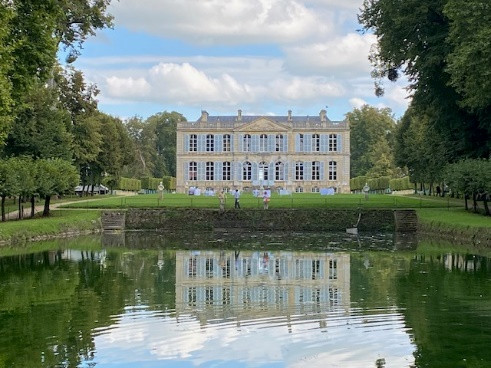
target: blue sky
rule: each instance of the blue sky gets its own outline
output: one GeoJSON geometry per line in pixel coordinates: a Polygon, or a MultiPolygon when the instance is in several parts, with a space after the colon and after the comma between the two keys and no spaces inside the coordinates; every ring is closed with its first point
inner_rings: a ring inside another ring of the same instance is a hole
{"type": "Polygon", "coordinates": [[[341,120],[347,112],[366,103],[378,107],[390,107],[396,117],[400,117],[407,107],[408,101],[404,81],[393,83],[386,82],[386,95],[376,99],[370,73],[371,67],[367,59],[370,48],[377,41],[373,35],[358,33],[357,14],[363,0],[113,0],[109,10],[114,17],[114,29],[100,31],[86,42],[75,67],[83,71],[87,81],[97,84],[101,92],[98,97],[100,110],[125,119],[136,115],[145,118],[163,110],[180,112],[190,121],[198,120],[201,110],[207,110],[210,115],[235,115],[240,108],[244,115],[286,115],[289,109],[296,115],[316,115],[327,106],[328,116],[331,120],[341,120]]]}

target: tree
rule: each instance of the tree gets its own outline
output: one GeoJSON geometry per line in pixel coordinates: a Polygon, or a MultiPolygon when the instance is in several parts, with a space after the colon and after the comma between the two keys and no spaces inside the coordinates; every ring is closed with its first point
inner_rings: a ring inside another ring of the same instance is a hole
{"type": "Polygon", "coordinates": [[[72,156],[72,136],[69,130],[69,114],[59,102],[56,91],[53,87],[37,84],[35,88],[33,87],[25,97],[24,102],[19,109],[10,133],[7,138],[6,142],[5,153],[9,156],[13,155],[17,156],[26,155],[35,158],[52,158],[57,157],[69,160],[72,156]]]}
{"type": "Polygon", "coordinates": [[[17,109],[24,100],[24,96],[39,83],[44,83],[51,79],[60,45],[69,52],[67,59],[70,63],[75,60],[83,43],[88,36],[95,34],[95,30],[112,26],[112,17],[106,13],[110,0],[11,0],[0,2],[0,144],[8,131],[10,119],[16,116],[17,109]]]}
{"type": "Polygon", "coordinates": [[[72,191],[79,182],[79,176],[77,170],[70,162],[60,159],[41,159],[37,161],[36,174],[36,181],[38,193],[45,198],[43,216],[49,216],[50,212],[50,204],[51,196],[58,194],[63,194],[67,192],[72,191]]]}
{"type": "Polygon", "coordinates": [[[468,0],[463,7],[462,2],[457,0],[448,0],[443,9],[444,14],[448,17],[450,26],[447,42],[453,47],[448,55],[448,63],[447,70],[450,75],[450,83],[462,97],[461,101],[463,105],[471,109],[489,109],[491,93],[491,71],[489,67],[491,63],[491,20],[491,2],[481,0],[468,0]]]}
{"type": "Polygon", "coordinates": [[[5,212],[5,201],[6,197],[18,194],[20,184],[17,177],[13,163],[12,159],[6,160],[0,160],[0,187],[1,209],[1,219],[3,223],[6,219],[5,212]]]}
{"type": "Polygon", "coordinates": [[[11,97],[11,90],[12,86],[8,74],[12,64],[11,51],[12,46],[9,41],[10,20],[13,16],[13,9],[2,1],[0,4],[0,146],[2,145],[9,129],[12,118],[11,112],[13,101],[11,97]]]}
{"type": "Polygon", "coordinates": [[[422,189],[425,193],[424,183],[430,183],[430,192],[434,183],[442,180],[442,173],[447,161],[448,150],[442,138],[432,129],[430,120],[426,115],[417,113],[414,108],[410,107],[401,119],[397,127],[395,134],[395,159],[396,165],[403,167],[407,167],[411,181],[415,183],[421,183],[422,189]]]}
{"type": "Polygon", "coordinates": [[[35,180],[36,162],[29,157],[24,156],[22,157],[15,157],[10,159],[14,168],[19,185],[18,191],[16,194],[19,196],[18,201],[18,218],[22,219],[24,215],[23,207],[23,203],[28,197],[31,202],[31,217],[34,217],[35,213],[35,204],[36,184],[35,180]]]}
{"type": "Polygon", "coordinates": [[[453,191],[464,195],[465,201],[465,208],[468,209],[467,198],[473,197],[473,206],[474,212],[477,212],[477,198],[479,195],[483,199],[486,215],[490,215],[488,204],[488,197],[491,192],[491,161],[487,160],[478,160],[466,159],[447,166],[445,175],[449,186],[453,191]]]}
{"type": "Polygon", "coordinates": [[[134,151],[134,158],[131,165],[126,166],[121,175],[126,176],[145,177],[152,175],[154,171],[157,154],[157,151],[155,147],[156,136],[155,132],[150,125],[145,123],[140,117],[134,117],[125,122],[125,126],[129,137],[133,143],[134,151]]]}
{"type": "Polygon", "coordinates": [[[355,109],[346,115],[349,122],[351,131],[351,177],[354,177],[366,175],[375,165],[378,160],[384,159],[386,168],[384,174],[385,175],[394,169],[392,148],[393,144],[393,135],[395,128],[395,123],[391,115],[390,109],[379,109],[366,105],[359,109],[355,109]],[[379,151],[383,148],[384,152],[379,151]]]}
{"type": "Polygon", "coordinates": [[[473,0],[472,4],[483,10],[476,15],[476,29],[482,30],[477,37],[481,43],[472,45],[475,39],[465,34],[468,29],[462,25],[471,20],[456,15],[462,7],[462,3],[454,0],[408,0],[404,1],[382,0],[365,0],[359,18],[366,31],[373,31],[377,37],[378,43],[370,58],[375,68],[373,74],[377,79],[376,85],[377,95],[381,93],[380,80],[386,77],[392,81],[396,81],[401,72],[408,76],[413,94],[413,107],[432,121],[431,132],[436,132],[448,147],[448,159],[453,162],[463,156],[478,157],[488,157],[491,151],[491,121],[489,116],[491,99],[486,90],[479,89],[478,93],[484,92],[483,99],[487,102],[474,109],[465,108],[461,105],[472,101],[465,97],[465,90],[463,84],[475,79],[475,75],[487,70],[488,51],[472,53],[468,53],[467,48],[489,50],[489,38],[485,39],[489,27],[486,22],[482,22],[479,14],[483,12],[487,14],[490,5],[484,0],[473,0]],[[468,68],[461,69],[462,53],[475,57],[478,65],[472,77],[467,73],[468,68]],[[462,46],[462,51],[455,50],[462,46]]]}

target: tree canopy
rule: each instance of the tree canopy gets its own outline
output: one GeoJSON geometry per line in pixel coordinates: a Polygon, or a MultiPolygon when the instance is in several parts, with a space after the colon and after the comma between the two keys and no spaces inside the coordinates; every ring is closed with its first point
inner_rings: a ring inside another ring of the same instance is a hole
{"type": "Polygon", "coordinates": [[[373,31],[377,38],[378,43],[370,57],[374,67],[373,74],[376,78],[376,93],[382,93],[380,82],[385,77],[392,81],[397,80],[400,73],[404,73],[409,79],[413,97],[411,106],[420,114],[424,114],[431,122],[430,134],[437,133],[448,146],[448,161],[455,161],[462,157],[489,157],[491,150],[491,98],[489,76],[491,41],[489,26],[489,21],[491,14],[491,4],[486,0],[471,0],[468,6],[457,0],[365,0],[358,19],[366,31],[373,31]]]}

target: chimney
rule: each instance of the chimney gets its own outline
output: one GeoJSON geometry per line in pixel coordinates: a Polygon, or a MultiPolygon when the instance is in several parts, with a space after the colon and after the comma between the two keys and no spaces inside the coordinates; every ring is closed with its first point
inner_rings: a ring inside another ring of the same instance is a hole
{"type": "Polygon", "coordinates": [[[239,109],[238,112],[237,121],[241,121],[242,119],[242,110],[239,109]]]}
{"type": "Polygon", "coordinates": [[[292,112],[291,110],[288,110],[288,121],[292,121],[292,114],[291,116],[292,112]]]}
{"type": "Polygon", "coordinates": [[[208,121],[208,115],[209,115],[207,111],[203,110],[201,112],[201,121],[206,122],[208,121]]]}
{"type": "Polygon", "coordinates": [[[320,112],[320,114],[319,114],[321,122],[325,122],[326,120],[326,112],[327,114],[326,110],[322,109],[320,112]]]}

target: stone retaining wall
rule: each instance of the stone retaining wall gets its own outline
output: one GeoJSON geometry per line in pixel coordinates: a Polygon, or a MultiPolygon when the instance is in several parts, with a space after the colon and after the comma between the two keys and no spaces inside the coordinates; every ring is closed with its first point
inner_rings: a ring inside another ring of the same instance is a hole
{"type": "MultiPolygon", "coordinates": [[[[215,209],[178,209],[166,208],[164,209],[128,209],[125,226],[126,230],[142,230],[146,229],[171,230],[212,230],[223,229],[231,231],[235,230],[260,231],[344,231],[358,222],[359,210],[307,209],[274,209],[264,210],[254,209],[228,210],[221,212],[215,209]]],[[[394,210],[363,210],[358,229],[362,231],[395,231],[394,210]]]]}

